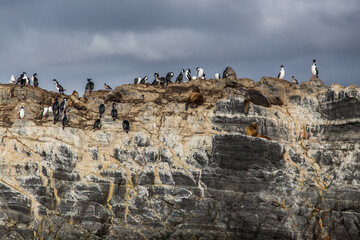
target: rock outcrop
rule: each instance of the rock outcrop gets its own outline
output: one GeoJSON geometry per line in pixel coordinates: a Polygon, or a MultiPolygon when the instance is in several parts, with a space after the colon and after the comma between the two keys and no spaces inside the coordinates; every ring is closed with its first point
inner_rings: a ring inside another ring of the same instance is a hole
{"type": "Polygon", "coordinates": [[[265,77],[256,83],[250,79],[214,80],[196,80],[186,83],[163,86],[139,85],[123,85],[111,91],[95,91],[80,98],[76,92],[69,96],[67,111],[70,124],[63,130],[60,123],[54,124],[51,115],[46,120],[41,117],[42,107],[51,105],[56,97],[63,99],[59,94],[28,86],[0,85],[0,239],[360,239],[360,159],[360,88],[353,85],[346,88],[336,84],[326,87],[319,78],[297,85],[278,79],[265,77]],[[196,108],[184,109],[189,97],[196,88],[207,99],[196,108]],[[273,140],[247,136],[244,129],[253,122],[257,122],[258,132],[273,140]],[[98,107],[102,102],[106,107],[101,130],[92,130],[93,124],[99,116],[98,107]],[[113,121],[110,114],[113,101],[117,103],[118,119],[113,121]],[[130,122],[131,130],[128,134],[121,128],[124,119],[130,122]],[[26,113],[25,119],[18,119],[19,106],[24,106],[26,113]],[[244,111],[245,100],[248,105],[244,111]]]}

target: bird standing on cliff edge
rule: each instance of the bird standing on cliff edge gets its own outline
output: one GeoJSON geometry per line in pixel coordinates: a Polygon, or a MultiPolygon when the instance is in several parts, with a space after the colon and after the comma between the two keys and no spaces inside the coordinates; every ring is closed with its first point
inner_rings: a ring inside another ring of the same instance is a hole
{"type": "Polygon", "coordinates": [[[104,84],[104,88],[107,90],[112,90],[112,88],[108,85],[105,83],[104,84]]]}
{"type": "Polygon", "coordinates": [[[148,76],[145,76],[141,79],[140,84],[146,84],[148,79],[148,76]]]}
{"type": "Polygon", "coordinates": [[[53,79],[53,80],[55,84],[56,89],[58,90],[59,94],[64,94],[65,89],[60,85],[56,79],[53,79]]]}
{"type": "Polygon", "coordinates": [[[294,76],[292,76],[291,81],[293,84],[298,84],[297,78],[296,80],[294,76]]]}
{"type": "Polygon", "coordinates": [[[312,78],[316,78],[314,77],[318,78],[318,72],[319,74],[318,69],[316,63],[316,58],[315,60],[314,58],[313,63],[311,67],[311,71],[313,75],[312,78]]]}
{"type": "Polygon", "coordinates": [[[15,79],[14,75],[12,75],[10,80],[9,83],[11,84],[15,84],[16,83],[16,79],[15,79]]]}
{"type": "Polygon", "coordinates": [[[88,83],[87,83],[85,88],[85,92],[89,91],[91,93],[93,91],[94,87],[94,81],[93,83],[91,78],[87,78],[88,83]]]}
{"type": "Polygon", "coordinates": [[[283,65],[279,66],[281,67],[281,69],[278,75],[279,80],[280,79],[284,79],[285,73],[284,66],[283,65]]]}
{"type": "Polygon", "coordinates": [[[204,79],[205,78],[204,75],[204,70],[202,68],[198,67],[196,68],[197,72],[197,79],[204,79]]]}
{"type": "Polygon", "coordinates": [[[25,115],[25,110],[23,106],[21,106],[21,108],[19,112],[19,117],[20,119],[24,119],[25,115]]]}
{"type": "Polygon", "coordinates": [[[159,73],[154,73],[154,82],[153,80],[152,85],[160,85],[158,84],[163,85],[162,83],[162,79],[159,77],[159,73]]]}
{"type": "Polygon", "coordinates": [[[165,78],[165,85],[169,85],[168,84],[173,82],[171,80],[174,75],[174,73],[172,72],[168,72],[165,78]]]}
{"type": "Polygon", "coordinates": [[[191,71],[190,69],[187,69],[185,73],[185,78],[188,80],[186,81],[191,81],[192,80],[191,71]]]}
{"type": "Polygon", "coordinates": [[[134,79],[134,84],[140,84],[141,80],[141,79],[142,78],[138,77],[134,79]]]}
{"type": "Polygon", "coordinates": [[[182,83],[183,81],[183,76],[185,72],[185,71],[183,68],[177,77],[175,81],[177,83],[182,83]]]}
{"type": "Polygon", "coordinates": [[[32,83],[34,87],[38,87],[39,84],[37,76],[37,73],[34,73],[31,79],[32,81],[32,83]]]}

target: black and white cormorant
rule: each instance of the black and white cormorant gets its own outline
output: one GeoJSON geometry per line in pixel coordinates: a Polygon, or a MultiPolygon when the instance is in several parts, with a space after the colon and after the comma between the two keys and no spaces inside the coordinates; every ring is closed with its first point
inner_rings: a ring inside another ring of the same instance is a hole
{"type": "Polygon", "coordinates": [[[38,87],[39,84],[37,76],[37,73],[34,73],[31,80],[32,80],[32,83],[34,87],[38,87]]]}
{"type": "Polygon", "coordinates": [[[318,73],[319,73],[316,63],[316,58],[315,60],[314,58],[313,63],[311,67],[311,71],[313,75],[312,78],[316,78],[314,77],[318,78],[318,73]]]}
{"type": "Polygon", "coordinates": [[[173,82],[171,80],[174,75],[174,73],[172,72],[168,72],[165,78],[165,85],[169,85],[168,84],[173,82]]]}
{"type": "Polygon", "coordinates": [[[186,81],[191,81],[192,80],[191,71],[190,69],[187,69],[185,73],[185,78],[188,80],[186,81]]]}
{"type": "Polygon", "coordinates": [[[56,79],[53,79],[53,80],[55,84],[56,89],[57,89],[60,94],[64,94],[64,90],[65,91],[67,90],[65,89],[60,85],[56,79]]]}
{"type": "Polygon", "coordinates": [[[284,67],[282,64],[280,67],[281,69],[278,75],[279,80],[280,79],[284,79],[285,73],[284,67]]]}
{"type": "Polygon", "coordinates": [[[196,68],[197,72],[197,79],[204,79],[205,78],[204,75],[204,70],[202,68],[198,67],[196,68]]]}
{"type": "Polygon", "coordinates": [[[64,111],[64,110],[66,107],[67,102],[67,98],[65,97],[62,102],[61,102],[59,106],[60,110],[60,111],[64,111]]]}
{"type": "Polygon", "coordinates": [[[145,76],[141,79],[140,84],[144,84],[147,83],[148,77],[149,76],[145,76]]]}
{"type": "Polygon", "coordinates": [[[177,77],[175,81],[176,83],[180,83],[183,82],[183,78],[185,71],[183,68],[177,77]]]}
{"type": "Polygon", "coordinates": [[[21,106],[21,108],[19,112],[19,117],[20,119],[24,119],[25,115],[25,110],[23,106],[21,106]]]}
{"type": "Polygon", "coordinates": [[[154,82],[153,80],[152,85],[157,85],[162,83],[161,79],[159,78],[159,74],[158,73],[154,73],[154,82]]]}
{"type": "Polygon", "coordinates": [[[134,79],[134,84],[140,84],[141,80],[141,79],[142,78],[138,77],[134,79]]]}

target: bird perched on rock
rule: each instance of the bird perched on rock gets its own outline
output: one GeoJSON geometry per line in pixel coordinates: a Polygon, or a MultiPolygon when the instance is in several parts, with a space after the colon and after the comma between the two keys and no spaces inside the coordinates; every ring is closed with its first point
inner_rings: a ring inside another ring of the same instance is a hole
{"type": "Polygon", "coordinates": [[[202,68],[198,67],[196,68],[197,72],[197,79],[204,79],[205,78],[204,75],[204,70],[202,68]]]}
{"type": "Polygon", "coordinates": [[[187,81],[191,81],[192,79],[191,74],[191,70],[189,69],[187,69],[185,73],[185,79],[186,77],[187,81]]]}
{"type": "Polygon", "coordinates": [[[112,105],[112,108],[111,115],[114,122],[117,118],[118,112],[116,108],[116,104],[114,102],[112,105]]]}
{"type": "Polygon", "coordinates": [[[104,88],[107,90],[112,90],[112,88],[108,85],[105,83],[104,84],[104,88]]]}
{"type": "Polygon", "coordinates": [[[158,73],[154,73],[154,78],[155,78],[153,82],[152,81],[152,85],[156,85],[161,84],[162,86],[162,81],[159,77],[159,74],[158,73]]]}
{"type": "Polygon", "coordinates": [[[280,67],[281,69],[278,75],[279,80],[280,79],[284,79],[285,73],[284,67],[282,64],[280,67]]]}
{"type": "Polygon", "coordinates": [[[47,118],[49,113],[49,108],[48,107],[44,107],[42,111],[42,118],[47,118]]]}
{"type": "Polygon", "coordinates": [[[97,130],[95,129],[101,129],[102,126],[101,119],[97,119],[94,123],[93,125],[93,129],[97,130]]]}
{"type": "Polygon", "coordinates": [[[293,84],[298,84],[297,78],[296,80],[294,76],[292,76],[291,81],[293,84]]]}
{"type": "Polygon", "coordinates": [[[134,84],[140,84],[141,80],[141,79],[142,78],[138,77],[134,79],[134,84]]]}
{"type": "Polygon", "coordinates": [[[64,91],[66,91],[58,82],[56,79],[53,79],[53,80],[55,84],[56,89],[58,90],[59,94],[64,94],[64,91]]]}
{"type": "Polygon", "coordinates": [[[104,114],[105,110],[105,105],[104,104],[100,104],[99,107],[99,115],[100,113],[99,118],[102,118],[102,114],[104,114]]]}
{"type": "Polygon", "coordinates": [[[219,73],[215,73],[214,78],[215,80],[219,80],[220,78],[220,74],[219,73]]]}
{"type": "Polygon", "coordinates": [[[18,79],[17,77],[16,84],[25,85],[26,81],[25,82],[24,76],[25,72],[23,72],[20,76],[18,79]]]}
{"type": "Polygon", "coordinates": [[[148,77],[149,76],[145,76],[141,79],[140,84],[144,84],[147,83],[148,77]]]}
{"type": "Polygon", "coordinates": [[[65,126],[67,126],[69,121],[69,120],[66,114],[66,110],[65,109],[64,114],[62,121],[62,126],[64,131],[65,126]]]}
{"type": "Polygon", "coordinates": [[[21,106],[21,108],[19,112],[19,117],[20,119],[24,119],[25,115],[25,110],[23,106],[21,106]]]}
{"type": "Polygon", "coordinates": [[[165,85],[169,85],[168,84],[173,82],[171,80],[174,75],[174,73],[172,72],[168,72],[165,78],[165,85]]]}
{"type": "Polygon", "coordinates": [[[25,86],[26,84],[26,79],[27,77],[25,72],[23,72],[17,80],[17,84],[20,84],[21,88],[25,86]]]}
{"type": "Polygon", "coordinates": [[[61,116],[61,111],[59,110],[55,112],[54,113],[54,125],[60,120],[61,116]]]}
{"type": "Polygon", "coordinates": [[[32,80],[32,84],[34,87],[38,87],[39,84],[37,76],[37,73],[34,73],[31,79],[32,80]]]}
{"type": "Polygon", "coordinates": [[[311,67],[311,71],[313,75],[312,78],[316,78],[314,77],[318,78],[318,73],[319,73],[316,63],[316,58],[315,60],[314,58],[313,63],[311,67]]]}
{"type": "Polygon", "coordinates": [[[53,102],[52,108],[55,113],[58,111],[59,111],[59,103],[58,98],[56,98],[54,104],[53,102]]]}
{"type": "Polygon", "coordinates": [[[25,80],[25,84],[28,85],[30,85],[30,82],[29,78],[28,78],[26,73],[24,73],[23,79],[25,80]]]}
{"type": "Polygon", "coordinates": [[[175,81],[176,83],[180,83],[183,82],[183,78],[185,71],[183,68],[177,77],[175,81]]]}
{"type": "Polygon", "coordinates": [[[59,108],[61,112],[64,111],[65,107],[66,109],[67,98],[65,97],[61,103],[60,102],[59,108]]]}
{"type": "Polygon", "coordinates": [[[87,78],[87,82],[88,81],[85,88],[85,92],[89,91],[91,93],[93,91],[94,87],[94,81],[93,83],[91,78],[87,78]]]}
{"type": "Polygon", "coordinates": [[[16,82],[15,76],[13,75],[12,75],[10,80],[9,83],[11,84],[15,84],[16,82]]]}
{"type": "Polygon", "coordinates": [[[130,130],[130,124],[128,120],[124,120],[122,124],[124,132],[125,130],[126,132],[127,134],[130,130]]]}

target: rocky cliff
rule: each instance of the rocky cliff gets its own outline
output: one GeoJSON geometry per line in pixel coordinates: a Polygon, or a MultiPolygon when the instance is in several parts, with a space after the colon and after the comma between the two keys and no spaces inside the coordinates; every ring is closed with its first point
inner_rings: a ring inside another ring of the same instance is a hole
{"type": "Polygon", "coordinates": [[[139,85],[123,85],[112,91],[95,91],[80,98],[76,92],[68,97],[69,126],[62,129],[61,123],[54,124],[51,115],[45,119],[41,117],[42,107],[51,105],[56,97],[63,99],[59,94],[28,86],[0,85],[0,239],[360,239],[360,137],[360,88],[353,85],[345,88],[335,84],[328,87],[316,78],[297,86],[283,80],[264,77],[258,82],[247,79],[196,80],[186,83],[163,86],[139,85]],[[207,98],[203,105],[185,110],[185,105],[190,93],[197,89],[207,98]],[[258,131],[273,140],[246,136],[243,130],[253,122],[258,123],[258,131]],[[98,117],[98,107],[101,102],[107,106],[101,130],[92,130],[93,123],[98,117]],[[112,102],[118,103],[119,119],[114,122],[110,116],[112,102]],[[130,123],[130,133],[123,131],[122,122],[126,118],[130,123]],[[25,119],[18,119],[19,106],[24,106],[26,113],[25,119]]]}

